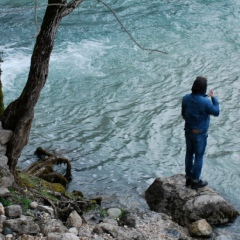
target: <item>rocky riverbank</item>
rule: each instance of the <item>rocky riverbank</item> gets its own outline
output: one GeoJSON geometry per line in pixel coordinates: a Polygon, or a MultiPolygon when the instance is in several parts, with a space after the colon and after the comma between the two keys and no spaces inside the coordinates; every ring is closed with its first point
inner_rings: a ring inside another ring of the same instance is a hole
{"type": "Polygon", "coordinates": [[[197,221],[187,227],[183,227],[172,220],[172,217],[166,214],[150,211],[140,212],[132,212],[128,210],[115,207],[104,209],[99,206],[80,215],[76,211],[72,211],[65,221],[56,218],[53,207],[46,205],[41,205],[44,203],[37,198],[36,201],[29,203],[27,208],[23,209],[20,205],[11,205],[4,207],[0,202],[0,240],[76,240],[108,240],[112,239],[123,240],[193,240],[200,239],[224,240],[239,239],[228,233],[221,232],[216,229],[212,230],[211,226],[204,220],[197,221]],[[192,234],[199,237],[191,237],[190,234],[192,234]]]}
{"type": "Polygon", "coordinates": [[[81,216],[75,211],[71,213],[65,223],[59,220],[54,218],[53,211],[50,206],[44,206],[33,203],[31,205],[37,208],[33,209],[29,209],[23,216],[19,205],[14,205],[3,208],[0,204],[1,221],[0,219],[0,239],[8,240],[12,239],[25,240],[38,240],[42,239],[51,240],[65,239],[80,240],[102,240],[113,239],[126,240],[135,239],[142,240],[147,239],[155,240],[164,239],[168,240],[175,239],[192,239],[189,235],[186,229],[171,221],[170,217],[166,215],[152,212],[144,213],[127,213],[124,218],[120,219],[121,210],[117,208],[110,208],[104,215],[96,210],[86,213],[81,216]]]}

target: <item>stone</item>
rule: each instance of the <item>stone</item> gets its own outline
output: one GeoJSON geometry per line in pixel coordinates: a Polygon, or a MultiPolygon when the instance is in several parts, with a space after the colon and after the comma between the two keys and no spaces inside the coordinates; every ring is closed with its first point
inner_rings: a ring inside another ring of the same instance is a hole
{"type": "Polygon", "coordinates": [[[77,236],[78,234],[78,229],[75,227],[71,227],[73,228],[69,228],[68,232],[73,234],[77,236]]]}
{"type": "Polygon", "coordinates": [[[38,205],[37,209],[41,211],[47,212],[48,213],[52,216],[54,216],[54,212],[53,208],[47,206],[39,205],[38,205]]]}
{"type": "Polygon", "coordinates": [[[3,230],[3,235],[5,235],[5,236],[9,234],[12,234],[13,233],[12,229],[8,227],[4,227],[3,230]]]}
{"type": "Polygon", "coordinates": [[[5,213],[7,217],[13,218],[17,218],[21,217],[22,213],[22,209],[20,205],[12,205],[5,207],[5,213]]]}
{"type": "Polygon", "coordinates": [[[11,187],[14,181],[14,178],[12,174],[10,173],[9,168],[8,166],[4,166],[0,168],[0,184],[1,188],[6,188],[11,187]]]}
{"type": "Polygon", "coordinates": [[[229,240],[229,238],[225,236],[218,236],[213,240],[229,240]]]}
{"type": "Polygon", "coordinates": [[[32,209],[36,209],[38,207],[38,203],[34,201],[35,202],[31,202],[29,205],[30,208],[32,209]]]}
{"type": "Polygon", "coordinates": [[[5,240],[4,236],[0,233],[0,240],[5,240]]]}
{"type": "Polygon", "coordinates": [[[73,211],[68,217],[66,222],[66,226],[69,227],[75,227],[79,229],[82,225],[82,219],[76,211],[73,211]]]}
{"type": "Polygon", "coordinates": [[[1,155],[5,155],[7,149],[6,145],[0,145],[0,153],[1,155]]]}
{"type": "Polygon", "coordinates": [[[6,216],[4,215],[0,215],[0,224],[4,224],[2,223],[6,220],[6,216]]]}
{"type": "Polygon", "coordinates": [[[215,227],[214,231],[214,235],[213,239],[216,240],[239,240],[239,233],[234,231],[233,232],[231,228],[230,231],[226,228],[218,228],[216,229],[215,227]]]}
{"type": "Polygon", "coordinates": [[[14,133],[10,130],[6,130],[2,129],[1,131],[0,129],[0,143],[1,145],[5,145],[11,138],[13,134],[14,133]]]}
{"type": "Polygon", "coordinates": [[[23,234],[35,234],[39,233],[40,229],[37,223],[34,222],[30,219],[24,219],[18,218],[16,219],[10,219],[6,220],[3,222],[3,226],[11,229],[15,232],[23,234]]]}
{"type": "Polygon", "coordinates": [[[107,211],[108,216],[112,218],[117,218],[121,215],[122,211],[118,208],[109,208],[107,211]]]}
{"type": "Polygon", "coordinates": [[[24,234],[22,235],[20,240],[35,240],[34,236],[28,235],[29,234],[24,234]]]}
{"type": "MultiPolygon", "coordinates": [[[[0,154],[0,167],[8,166],[7,165],[8,160],[7,156],[0,154]]],[[[1,148],[1,144],[0,146],[1,148]]]]}
{"type": "Polygon", "coordinates": [[[4,205],[3,207],[2,203],[0,203],[0,215],[5,215],[5,214],[4,205]]]}
{"type": "Polygon", "coordinates": [[[9,234],[5,236],[5,240],[14,240],[14,238],[13,234],[9,234]]]}
{"type": "Polygon", "coordinates": [[[136,225],[136,221],[134,217],[129,213],[126,213],[125,215],[120,218],[120,220],[122,224],[127,226],[130,227],[135,227],[136,225]]]}
{"type": "Polygon", "coordinates": [[[109,234],[114,238],[116,238],[118,234],[118,231],[119,227],[117,226],[106,223],[101,223],[96,226],[95,227],[93,230],[93,232],[98,234],[100,235],[104,233],[108,233],[109,234]]]}
{"type": "Polygon", "coordinates": [[[164,178],[157,178],[150,186],[145,193],[145,197],[148,204],[151,210],[161,213],[165,213],[171,216],[174,221],[183,226],[186,226],[192,223],[201,219],[205,219],[209,224],[218,225],[228,223],[233,221],[239,214],[237,210],[230,204],[220,196],[214,191],[208,187],[201,188],[197,191],[190,188],[186,188],[185,183],[185,178],[183,174],[178,174],[170,177],[164,178]]]}
{"type": "Polygon", "coordinates": [[[85,226],[83,225],[79,230],[78,235],[80,238],[81,239],[85,238],[88,239],[89,239],[91,235],[92,229],[89,228],[89,225],[85,225],[85,226]]]}
{"type": "Polygon", "coordinates": [[[67,240],[79,240],[79,237],[75,236],[74,234],[68,233],[60,233],[52,232],[54,233],[49,233],[47,236],[46,240],[64,240],[62,239],[67,240]]]}
{"type": "Polygon", "coordinates": [[[110,218],[105,218],[101,221],[103,221],[103,223],[107,223],[113,225],[118,226],[118,222],[114,219],[110,218]]]}
{"type": "Polygon", "coordinates": [[[130,240],[135,239],[140,240],[144,240],[146,239],[140,232],[135,229],[130,229],[127,231],[123,229],[120,228],[118,231],[118,235],[117,239],[122,240],[130,240]]]}
{"type": "Polygon", "coordinates": [[[60,220],[56,219],[52,219],[45,221],[40,224],[40,227],[41,231],[44,235],[48,235],[50,233],[64,233],[68,232],[68,230],[63,224],[60,220]]]}
{"type": "Polygon", "coordinates": [[[199,220],[193,223],[188,227],[190,235],[194,237],[211,237],[212,233],[212,229],[210,225],[209,225],[205,219],[200,219],[202,220],[199,220]]]}
{"type": "Polygon", "coordinates": [[[4,188],[0,187],[0,196],[4,196],[5,194],[9,193],[9,190],[6,188],[4,188]]]}

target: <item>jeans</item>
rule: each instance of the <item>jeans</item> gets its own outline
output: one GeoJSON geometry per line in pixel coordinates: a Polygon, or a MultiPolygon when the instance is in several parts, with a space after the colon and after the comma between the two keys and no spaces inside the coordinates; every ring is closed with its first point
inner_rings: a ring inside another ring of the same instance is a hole
{"type": "Polygon", "coordinates": [[[197,133],[197,134],[190,132],[185,132],[186,146],[185,167],[186,174],[186,178],[190,178],[194,181],[199,181],[202,169],[203,163],[203,158],[205,151],[207,143],[207,139],[208,135],[207,133],[197,133]]]}

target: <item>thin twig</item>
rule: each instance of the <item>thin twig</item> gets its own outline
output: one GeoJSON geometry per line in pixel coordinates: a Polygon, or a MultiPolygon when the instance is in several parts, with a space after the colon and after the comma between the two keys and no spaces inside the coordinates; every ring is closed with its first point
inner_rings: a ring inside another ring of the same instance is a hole
{"type": "Polygon", "coordinates": [[[143,50],[149,51],[153,51],[165,54],[169,54],[167,52],[161,51],[157,49],[154,49],[144,48],[135,40],[131,34],[124,26],[121,21],[116,14],[112,8],[107,4],[101,0],[97,0],[100,2],[106,7],[110,10],[121,26],[124,30],[129,36],[138,47],[143,50]]]}
{"type": "Polygon", "coordinates": [[[40,27],[38,25],[37,14],[38,4],[38,0],[36,0],[35,5],[34,14],[35,24],[38,31],[38,32],[35,36],[35,37],[39,34],[40,30],[40,27]]]}
{"type": "Polygon", "coordinates": [[[38,2],[38,0],[36,0],[35,3],[35,9],[34,14],[35,24],[38,29],[39,27],[38,28],[37,16],[38,2]]]}

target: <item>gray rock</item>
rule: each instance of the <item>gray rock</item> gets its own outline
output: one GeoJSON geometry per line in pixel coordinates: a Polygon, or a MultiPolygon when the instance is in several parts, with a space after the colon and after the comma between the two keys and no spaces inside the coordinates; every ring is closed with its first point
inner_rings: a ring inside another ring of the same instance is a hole
{"type": "Polygon", "coordinates": [[[78,236],[82,238],[90,239],[91,234],[92,232],[92,228],[89,227],[89,225],[85,225],[85,224],[79,229],[78,234],[78,236]]]}
{"type": "Polygon", "coordinates": [[[220,196],[215,192],[208,187],[205,187],[198,191],[190,189],[185,187],[185,178],[183,174],[179,174],[166,178],[157,178],[147,190],[145,193],[145,197],[150,209],[154,211],[159,212],[165,213],[172,216],[173,220],[184,226],[201,219],[205,219],[209,224],[213,224],[215,225],[227,223],[232,221],[239,215],[238,211],[220,196]]]}
{"type": "Polygon", "coordinates": [[[13,232],[13,230],[11,228],[5,227],[3,229],[3,235],[5,235],[5,236],[9,234],[12,234],[13,232]]]}
{"type": "Polygon", "coordinates": [[[125,215],[120,218],[120,221],[122,225],[125,225],[129,227],[135,227],[136,225],[136,221],[134,216],[132,216],[132,214],[128,212],[125,214],[125,215]]]}
{"type": "Polygon", "coordinates": [[[14,181],[14,177],[13,176],[10,172],[8,166],[4,166],[0,168],[0,184],[1,188],[6,188],[11,187],[14,181]]]}
{"type": "Polygon", "coordinates": [[[230,240],[228,237],[224,236],[217,236],[217,237],[213,239],[215,240],[230,240]]]}
{"type": "Polygon", "coordinates": [[[68,232],[68,230],[63,224],[60,220],[56,219],[51,219],[46,221],[45,221],[41,223],[40,222],[40,227],[41,231],[44,235],[48,235],[50,233],[64,233],[68,232]]]}
{"type": "Polygon", "coordinates": [[[0,225],[4,223],[3,222],[6,220],[6,216],[4,215],[0,215],[0,225]]]}
{"type": "Polygon", "coordinates": [[[6,207],[5,208],[5,213],[7,217],[13,218],[17,218],[21,217],[22,213],[22,209],[21,206],[17,205],[11,205],[6,207]]]}
{"type": "Polygon", "coordinates": [[[0,145],[0,153],[1,155],[5,155],[6,153],[7,148],[6,145],[0,145]]]}
{"type": "Polygon", "coordinates": [[[36,223],[29,219],[28,220],[26,219],[16,218],[18,219],[9,219],[4,221],[3,224],[4,227],[7,227],[11,229],[15,232],[25,234],[34,234],[39,233],[40,229],[38,225],[36,223]]]}
{"type": "Polygon", "coordinates": [[[34,236],[28,235],[29,234],[24,234],[22,235],[20,240],[35,240],[34,236]]]}
{"type": "MultiPolygon", "coordinates": [[[[4,154],[0,154],[0,167],[8,166],[7,165],[8,159],[4,154]]],[[[0,147],[3,147],[1,144],[0,147]]]]}
{"type": "Polygon", "coordinates": [[[5,145],[11,138],[13,134],[14,133],[10,130],[6,130],[2,129],[0,131],[0,143],[1,145],[5,145]]]}
{"type": "Polygon", "coordinates": [[[117,239],[120,240],[136,240],[134,239],[141,240],[146,240],[146,239],[140,232],[135,229],[128,229],[126,232],[126,229],[121,228],[118,230],[118,234],[117,239]]]}
{"type": "Polygon", "coordinates": [[[223,228],[217,228],[219,229],[215,229],[214,234],[215,232],[213,239],[214,240],[239,240],[240,238],[239,239],[239,234],[238,232],[234,232],[234,231],[232,228],[230,231],[226,228],[227,229],[223,228]]]}
{"type": "Polygon", "coordinates": [[[73,211],[69,216],[67,219],[66,224],[67,227],[75,227],[79,229],[82,225],[82,219],[76,211],[73,211]]]}
{"type": "Polygon", "coordinates": [[[116,238],[118,234],[118,228],[120,227],[106,223],[101,223],[97,225],[93,230],[93,232],[98,234],[100,235],[104,233],[106,233],[110,234],[113,238],[116,238]]]}
{"type": "Polygon", "coordinates": [[[46,240],[64,240],[62,239],[67,240],[79,240],[79,238],[73,234],[69,233],[58,233],[52,232],[54,233],[49,233],[47,236],[46,240]]]}
{"type": "Polygon", "coordinates": [[[107,223],[113,225],[118,226],[118,222],[114,219],[110,218],[105,218],[101,221],[103,221],[103,223],[107,223]]]}
{"type": "MultiPolygon", "coordinates": [[[[4,187],[0,187],[0,196],[4,196],[5,194],[9,193],[9,190],[8,189],[4,187]]],[[[1,180],[0,179],[0,181],[1,181],[1,180]]]]}
{"type": "Polygon", "coordinates": [[[78,234],[78,229],[75,227],[71,227],[73,228],[69,228],[68,232],[73,234],[77,236],[78,234]]]}
{"type": "Polygon", "coordinates": [[[118,208],[109,208],[107,211],[108,216],[112,218],[117,218],[121,215],[122,211],[118,208]]]}
{"type": "Polygon", "coordinates": [[[194,237],[211,237],[212,233],[212,229],[210,225],[207,223],[205,219],[202,219],[193,223],[188,227],[190,235],[194,237]]]}

